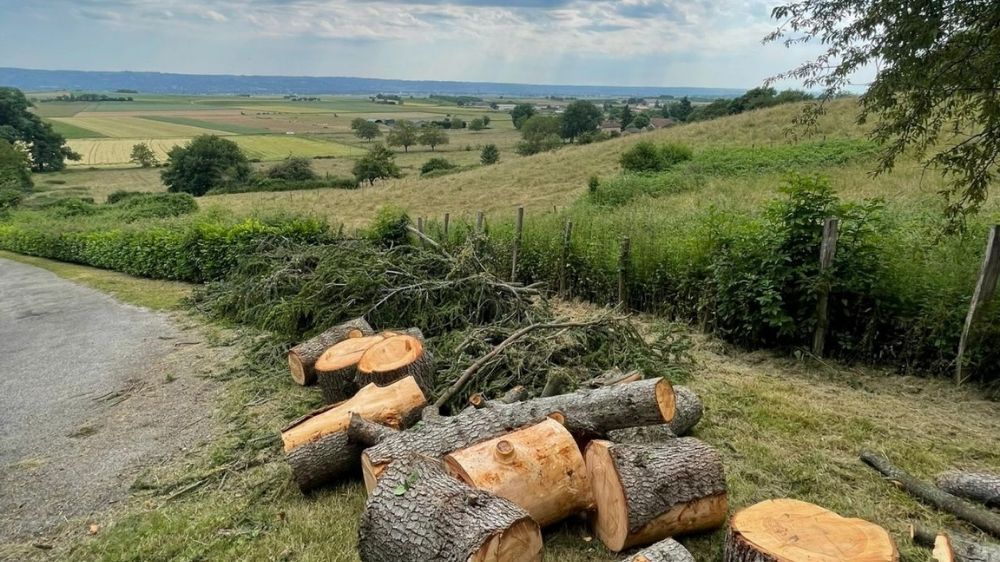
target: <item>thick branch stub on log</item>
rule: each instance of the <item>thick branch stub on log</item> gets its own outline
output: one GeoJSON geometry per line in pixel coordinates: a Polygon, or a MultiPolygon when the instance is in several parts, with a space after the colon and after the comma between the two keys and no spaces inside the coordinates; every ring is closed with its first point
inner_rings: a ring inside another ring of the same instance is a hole
{"type": "Polygon", "coordinates": [[[791,499],[777,499],[761,502],[738,512],[731,520],[726,539],[724,562],[798,562],[824,560],[844,562],[897,562],[898,553],[890,535],[882,527],[860,519],[845,518],[833,512],[809,503],[791,499]]]}
{"type": "Polygon", "coordinates": [[[1000,506],[1000,473],[952,471],[940,474],[936,479],[937,486],[943,490],[954,495],[982,503],[988,506],[1000,506]]]}
{"type": "Polygon", "coordinates": [[[523,509],[488,492],[473,489],[446,474],[438,464],[416,456],[409,456],[393,462],[369,498],[359,524],[358,551],[362,562],[401,562],[411,560],[432,560],[446,562],[536,562],[542,559],[542,537],[538,526],[523,509]]]}
{"type": "Polygon", "coordinates": [[[521,427],[539,422],[554,413],[560,413],[566,427],[575,437],[588,438],[603,436],[607,431],[638,425],[650,425],[670,421],[674,414],[674,394],[669,382],[663,379],[650,379],[592,390],[481,409],[469,409],[457,415],[426,423],[398,435],[393,435],[366,450],[361,461],[366,468],[366,482],[377,479],[381,470],[393,460],[413,452],[438,460],[449,452],[503,435],[521,427]]]}
{"type": "Polygon", "coordinates": [[[963,500],[921,480],[892,465],[887,458],[872,451],[862,450],[860,457],[862,461],[911,494],[933,506],[948,512],[974,525],[984,531],[1000,538],[1000,516],[963,500]]]}
{"type": "Polygon", "coordinates": [[[673,539],[669,538],[652,545],[629,557],[620,562],[694,562],[695,559],[685,547],[673,539]]]}
{"type": "Polygon", "coordinates": [[[624,549],[651,543],[671,536],[716,528],[725,521],[727,506],[726,486],[721,457],[712,447],[694,438],[677,438],[656,446],[615,444],[609,441],[596,440],[587,445],[585,457],[596,505],[592,520],[595,533],[610,550],[617,552],[624,549]]]}
{"type": "Polygon", "coordinates": [[[703,414],[703,406],[699,397],[689,388],[682,386],[675,386],[675,414],[670,423],[638,427],[626,428],[609,432],[608,439],[618,443],[647,444],[658,443],[681,436],[686,435],[700,420],[703,414]]]}
{"type": "Polygon", "coordinates": [[[371,326],[362,318],[357,318],[330,328],[290,349],[288,353],[288,362],[292,379],[300,385],[310,385],[316,383],[316,375],[314,369],[315,363],[326,349],[346,339],[372,335],[374,332],[371,326]]]}
{"type": "Polygon", "coordinates": [[[931,548],[933,557],[938,562],[1000,562],[1000,545],[981,542],[963,534],[951,532],[937,532],[914,522],[910,529],[910,535],[915,544],[931,548]]]}

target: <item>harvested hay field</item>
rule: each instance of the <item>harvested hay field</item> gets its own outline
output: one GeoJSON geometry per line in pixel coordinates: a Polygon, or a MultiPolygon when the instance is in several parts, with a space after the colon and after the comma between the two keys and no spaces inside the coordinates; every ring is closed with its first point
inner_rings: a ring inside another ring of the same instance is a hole
{"type": "Polygon", "coordinates": [[[363,150],[339,143],[327,142],[306,137],[299,137],[291,135],[251,135],[249,136],[238,136],[233,139],[249,158],[264,160],[276,160],[284,158],[290,155],[309,158],[314,157],[345,156],[354,156],[362,154],[363,150]]]}
{"type": "Polygon", "coordinates": [[[225,135],[234,134],[227,131],[142,118],[130,116],[111,115],[99,117],[85,117],[53,118],[54,121],[97,132],[103,136],[114,138],[170,138],[189,137],[206,134],[225,135]]]}
{"type": "Polygon", "coordinates": [[[165,160],[168,152],[175,146],[185,144],[190,138],[148,138],[139,138],[73,139],[67,141],[67,145],[82,156],[82,160],[69,163],[69,167],[94,166],[115,166],[130,165],[130,157],[133,146],[138,143],[143,142],[148,143],[160,161],[165,160]]]}

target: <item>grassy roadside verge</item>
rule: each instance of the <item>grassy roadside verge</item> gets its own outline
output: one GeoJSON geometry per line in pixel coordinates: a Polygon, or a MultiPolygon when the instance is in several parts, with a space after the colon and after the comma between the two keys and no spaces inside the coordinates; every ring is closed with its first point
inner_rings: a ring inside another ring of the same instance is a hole
{"type": "Polygon", "coordinates": [[[67,263],[0,250],[0,258],[12,260],[45,269],[63,278],[107,293],[127,303],[159,311],[169,311],[181,309],[184,299],[190,295],[193,285],[187,283],[139,278],[108,270],[67,263]]]}

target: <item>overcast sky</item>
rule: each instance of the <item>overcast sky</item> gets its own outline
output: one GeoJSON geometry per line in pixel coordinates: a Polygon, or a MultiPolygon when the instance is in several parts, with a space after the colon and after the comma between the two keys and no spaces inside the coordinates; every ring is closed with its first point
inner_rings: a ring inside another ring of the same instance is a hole
{"type": "Polygon", "coordinates": [[[769,15],[774,2],[755,0],[621,0],[463,0],[384,1],[268,0],[0,0],[0,66],[51,69],[163,71],[184,73],[297,75],[597,85],[751,87],[815,54],[806,46],[789,50],[777,44],[762,45],[761,38],[775,26],[769,15]]]}

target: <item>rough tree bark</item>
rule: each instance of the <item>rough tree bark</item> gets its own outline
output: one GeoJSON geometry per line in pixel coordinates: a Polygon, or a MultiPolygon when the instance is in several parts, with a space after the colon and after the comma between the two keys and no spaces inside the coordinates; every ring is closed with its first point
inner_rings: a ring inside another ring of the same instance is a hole
{"type": "Polygon", "coordinates": [[[543,545],[539,527],[523,509],[508,501],[485,491],[473,489],[446,474],[437,463],[412,455],[396,461],[391,465],[368,499],[359,526],[358,551],[362,562],[401,562],[410,560],[450,562],[533,562],[542,560],[543,545]]]}
{"type": "Polygon", "coordinates": [[[777,499],[764,501],[742,510],[731,519],[726,539],[724,562],[811,562],[821,560],[844,562],[897,562],[898,553],[890,535],[881,527],[860,519],[845,518],[833,512],[812,504],[792,499],[777,499]]]}
{"type": "Polygon", "coordinates": [[[952,514],[995,536],[1000,537],[1000,516],[967,502],[936,487],[919,480],[902,470],[892,465],[884,456],[868,450],[863,450],[860,455],[862,461],[911,494],[936,507],[952,514]]]}
{"type": "Polygon", "coordinates": [[[1000,545],[983,543],[960,533],[946,532],[939,533],[915,523],[910,528],[911,537],[915,544],[932,548],[932,557],[938,562],[1000,562],[1000,545]]]}
{"type": "Polygon", "coordinates": [[[560,413],[566,427],[575,437],[588,438],[604,435],[608,431],[636,425],[663,423],[673,418],[674,400],[672,388],[665,379],[649,379],[626,384],[546,398],[541,398],[495,408],[471,409],[455,416],[443,417],[401,433],[392,435],[367,449],[362,456],[362,464],[369,489],[384,468],[394,459],[413,452],[437,459],[452,451],[503,435],[515,429],[538,422],[554,413],[560,413]]]}
{"type": "Polygon", "coordinates": [[[694,558],[686,548],[675,540],[669,538],[656,543],[621,561],[622,562],[694,562],[694,558]]]}
{"type": "Polygon", "coordinates": [[[954,495],[982,503],[988,506],[1000,506],[1000,473],[952,471],[943,473],[937,476],[936,483],[943,490],[954,495]]]}
{"type": "Polygon", "coordinates": [[[326,349],[348,338],[367,336],[374,334],[372,327],[362,318],[357,318],[330,328],[290,349],[288,353],[288,360],[291,376],[295,382],[301,385],[310,385],[316,383],[316,375],[314,369],[315,363],[326,349]]]}
{"type": "Polygon", "coordinates": [[[572,435],[557,421],[549,419],[542,422],[451,453],[444,457],[445,467],[448,472],[474,488],[485,490],[507,499],[524,508],[539,525],[543,527],[590,508],[593,502],[583,457],[572,435]]]}
{"type": "Polygon", "coordinates": [[[618,443],[627,443],[640,444],[658,443],[687,434],[700,420],[703,414],[703,406],[699,397],[689,388],[682,386],[674,386],[675,398],[675,416],[669,423],[620,429],[608,432],[608,439],[618,443]]]}
{"type": "Polygon", "coordinates": [[[412,424],[427,401],[414,380],[408,378],[386,387],[368,386],[362,389],[350,400],[315,411],[297,420],[282,430],[281,436],[294,479],[303,493],[357,470],[360,460],[361,451],[359,446],[349,440],[347,431],[352,415],[376,421],[390,427],[403,428],[412,424]]]}
{"type": "Polygon", "coordinates": [[[726,486],[721,456],[710,446],[694,438],[677,438],[658,445],[628,445],[596,440],[587,445],[585,457],[596,505],[592,520],[595,533],[609,549],[616,552],[632,547],[651,543],[674,535],[711,529],[724,524],[727,508],[726,486]]]}

